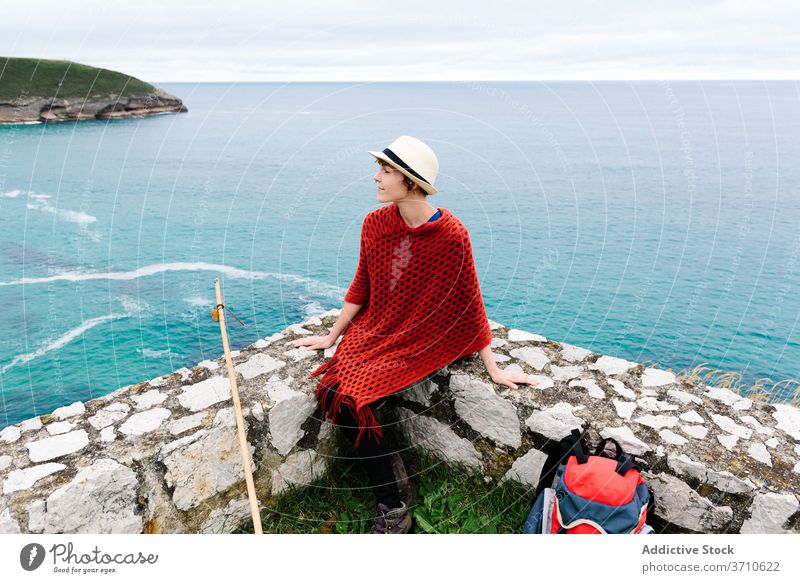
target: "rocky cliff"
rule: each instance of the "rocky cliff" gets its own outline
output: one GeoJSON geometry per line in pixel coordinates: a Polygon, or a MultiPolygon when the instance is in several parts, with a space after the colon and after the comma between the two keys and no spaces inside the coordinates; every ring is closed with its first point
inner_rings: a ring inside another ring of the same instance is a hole
{"type": "Polygon", "coordinates": [[[56,60],[28,58],[0,57],[0,124],[70,121],[135,117],[188,111],[180,99],[144,81],[120,72],[65,60],[56,60]]]}
{"type": "Polygon", "coordinates": [[[187,112],[188,110],[180,99],[159,89],[155,94],[126,96],[112,95],[104,97],[81,98],[28,97],[12,99],[0,99],[0,124],[67,121],[98,120],[147,116],[165,113],[187,112]]]}
{"type": "MultiPolygon", "coordinates": [[[[499,363],[537,375],[539,386],[510,389],[492,384],[476,354],[460,359],[396,395],[378,413],[384,422],[397,420],[408,442],[465,471],[481,473],[486,481],[514,480],[534,488],[549,444],[576,427],[587,428],[593,438],[612,436],[643,461],[645,476],[656,497],[655,517],[671,532],[771,533],[800,532],[800,410],[788,404],[770,404],[745,398],[729,390],[678,380],[672,373],[551,340],[492,322],[493,350],[499,363]]],[[[0,430],[0,532],[60,533],[229,532],[249,517],[244,475],[223,357],[130,386],[85,403],[78,402],[0,430]]],[[[307,484],[322,476],[344,442],[338,431],[322,418],[313,395],[317,380],[306,375],[334,353],[290,347],[290,341],[304,335],[326,333],[339,311],[335,310],[301,324],[295,324],[234,354],[257,493],[261,501],[281,493],[290,483],[307,484]]]]}

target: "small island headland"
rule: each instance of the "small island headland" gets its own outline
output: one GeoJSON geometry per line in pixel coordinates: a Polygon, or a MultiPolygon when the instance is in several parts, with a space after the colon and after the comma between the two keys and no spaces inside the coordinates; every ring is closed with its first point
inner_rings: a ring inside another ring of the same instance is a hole
{"type": "Polygon", "coordinates": [[[89,66],[65,60],[0,57],[0,124],[11,124],[95,120],[137,117],[188,111],[181,99],[137,78],[119,72],[89,66]]]}

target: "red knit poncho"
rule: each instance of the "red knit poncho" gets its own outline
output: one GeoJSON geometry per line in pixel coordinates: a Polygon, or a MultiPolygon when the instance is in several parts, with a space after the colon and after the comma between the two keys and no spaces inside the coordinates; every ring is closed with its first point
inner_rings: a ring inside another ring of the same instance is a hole
{"type": "Polygon", "coordinates": [[[344,298],[349,303],[364,304],[346,329],[334,355],[310,374],[309,379],[325,372],[316,391],[317,400],[322,403],[328,389],[338,382],[335,399],[328,410],[328,416],[335,425],[342,404],[355,411],[359,429],[356,448],[366,430],[383,436],[368,404],[411,385],[461,357],[478,351],[490,343],[492,337],[483,302],[467,229],[447,208],[441,208],[442,217],[411,229],[402,217],[397,204],[392,203],[367,214],[362,224],[359,261],[354,278],[344,298]]]}

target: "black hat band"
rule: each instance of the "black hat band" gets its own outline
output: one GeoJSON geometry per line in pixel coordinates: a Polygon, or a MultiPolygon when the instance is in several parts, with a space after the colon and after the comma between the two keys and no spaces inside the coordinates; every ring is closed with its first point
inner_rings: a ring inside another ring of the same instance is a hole
{"type": "Polygon", "coordinates": [[[389,148],[385,148],[382,152],[391,160],[426,184],[430,185],[430,183],[418,173],[414,170],[399,157],[389,148]]]}

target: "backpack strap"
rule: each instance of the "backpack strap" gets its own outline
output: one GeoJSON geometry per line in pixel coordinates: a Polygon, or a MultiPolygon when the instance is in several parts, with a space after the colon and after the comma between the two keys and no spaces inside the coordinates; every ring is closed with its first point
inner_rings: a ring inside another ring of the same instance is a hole
{"type": "Polygon", "coordinates": [[[582,433],[577,429],[573,429],[571,433],[563,438],[558,442],[551,445],[547,458],[543,466],[542,472],[534,496],[535,501],[545,488],[550,487],[553,482],[557,471],[560,465],[565,464],[571,455],[575,455],[578,459],[579,463],[584,463],[588,458],[587,447],[582,433]]]}
{"type": "Polygon", "coordinates": [[[618,461],[615,472],[623,476],[631,469],[635,469],[641,472],[641,467],[633,455],[626,452],[624,450],[617,440],[611,437],[607,437],[599,442],[595,450],[594,456],[608,457],[607,455],[603,455],[605,451],[605,445],[610,442],[614,444],[616,449],[616,455],[612,458],[618,461]]]}
{"type": "Polygon", "coordinates": [[[573,429],[569,437],[570,441],[572,444],[572,452],[576,457],[579,464],[583,464],[587,462],[590,455],[588,446],[585,440],[585,433],[581,433],[578,429],[573,429]]]}
{"type": "Polygon", "coordinates": [[[615,470],[619,475],[624,476],[628,470],[632,469],[636,469],[637,471],[641,471],[641,467],[631,454],[624,452],[622,452],[618,459],[618,462],[615,470]]]}
{"type": "Polygon", "coordinates": [[[593,455],[597,456],[608,457],[607,455],[603,455],[605,448],[606,444],[610,442],[614,444],[616,449],[616,453],[613,459],[619,459],[624,450],[616,439],[612,437],[608,437],[601,440],[598,444],[593,455]]]}

